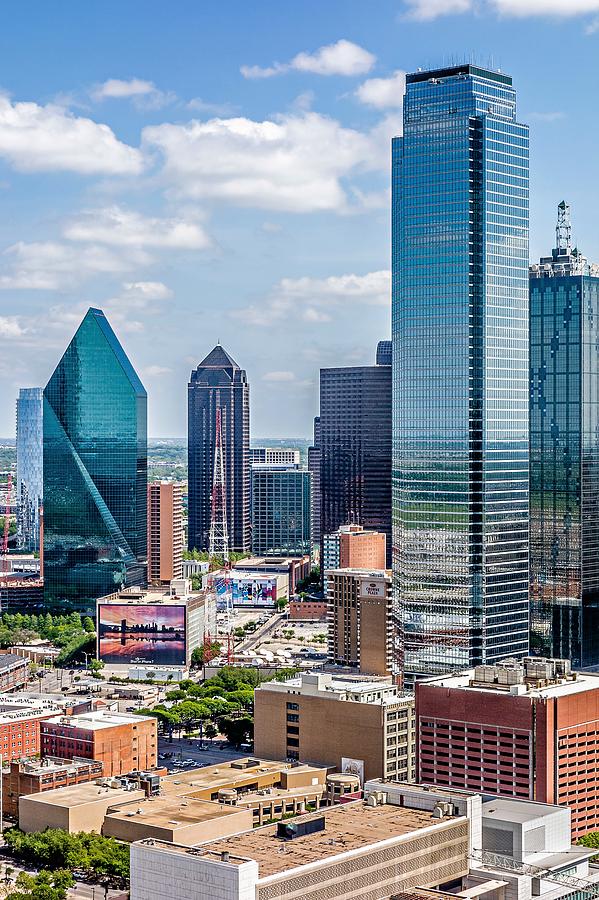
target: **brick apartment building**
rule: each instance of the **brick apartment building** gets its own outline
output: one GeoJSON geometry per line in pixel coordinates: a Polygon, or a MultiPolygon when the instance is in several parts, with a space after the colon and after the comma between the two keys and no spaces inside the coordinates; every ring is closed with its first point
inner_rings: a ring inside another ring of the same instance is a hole
{"type": "Polygon", "coordinates": [[[0,700],[0,755],[4,763],[17,759],[34,756],[40,753],[40,722],[57,714],[58,708],[41,701],[19,699],[3,696],[0,700]]]}
{"type": "Polygon", "coordinates": [[[47,757],[41,760],[12,760],[9,769],[2,772],[2,809],[4,814],[17,819],[19,810],[19,797],[26,796],[73,785],[89,782],[103,775],[103,764],[96,760],[79,759],[67,760],[47,757]]]}
{"type": "Polygon", "coordinates": [[[182,579],[182,559],[184,539],[182,516],[182,486],[180,482],[161,481],[148,483],[148,580],[150,584],[158,583],[167,584],[173,580],[182,579]]]}
{"type": "Polygon", "coordinates": [[[152,717],[98,711],[74,716],[56,716],[43,722],[40,739],[41,752],[43,756],[52,756],[72,760],[77,757],[102,762],[104,776],[124,774],[137,770],[146,770],[156,766],[157,758],[157,720],[152,717]]]}
{"type": "Polygon", "coordinates": [[[330,661],[336,664],[356,668],[363,674],[386,676],[392,674],[393,638],[393,612],[391,590],[391,577],[385,570],[347,569],[340,568],[327,571],[328,605],[328,648],[330,661]]]}
{"type": "Polygon", "coordinates": [[[333,767],[341,771],[358,771],[366,778],[386,777],[401,781],[414,781],[414,749],[415,721],[413,696],[402,694],[389,678],[372,678],[324,673],[305,673],[283,682],[267,682],[256,688],[254,707],[254,745],[257,756],[268,759],[286,759],[333,767]]]}
{"type": "Polygon", "coordinates": [[[27,684],[29,676],[29,661],[13,653],[0,653],[0,693],[14,690],[27,684]]]}
{"type": "Polygon", "coordinates": [[[444,786],[569,806],[572,811],[572,839],[599,828],[599,807],[596,800],[599,788],[599,674],[571,673],[569,661],[531,657],[523,660],[506,660],[495,665],[483,665],[459,674],[439,677],[416,683],[417,777],[420,783],[444,786]]]}

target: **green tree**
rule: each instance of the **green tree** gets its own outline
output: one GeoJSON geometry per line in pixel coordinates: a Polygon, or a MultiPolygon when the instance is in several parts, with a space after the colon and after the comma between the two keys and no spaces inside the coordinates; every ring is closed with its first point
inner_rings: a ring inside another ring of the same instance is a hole
{"type": "Polygon", "coordinates": [[[219,720],[219,729],[225,736],[228,741],[236,747],[238,747],[243,743],[253,740],[253,727],[254,725],[252,716],[245,715],[238,717],[227,716],[219,720]]]}
{"type": "Polygon", "coordinates": [[[64,868],[53,872],[42,870],[36,875],[30,875],[24,872],[18,874],[14,887],[6,896],[6,900],[56,900],[66,900],[69,890],[75,883],[72,873],[64,868]]]}
{"type": "Polygon", "coordinates": [[[105,666],[104,661],[96,659],[92,659],[89,664],[89,669],[92,675],[98,678],[105,666]]]}
{"type": "Polygon", "coordinates": [[[93,620],[87,615],[83,620],[82,624],[83,628],[86,633],[95,633],[95,628],[93,620]]]}

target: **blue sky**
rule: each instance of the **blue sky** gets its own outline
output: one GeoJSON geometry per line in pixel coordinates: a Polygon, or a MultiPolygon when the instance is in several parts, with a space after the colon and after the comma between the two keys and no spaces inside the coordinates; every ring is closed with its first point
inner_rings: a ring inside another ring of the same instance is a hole
{"type": "Polygon", "coordinates": [[[531,259],[553,247],[555,207],[563,197],[572,204],[575,237],[587,255],[599,261],[598,176],[599,0],[343,0],[179,2],[23,2],[4,6],[0,50],[0,436],[14,433],[14,402],[20,386],[44,384],[89,304],[105,310],[148,390],[151,436],[184,435],[186,428],[186,386],[190,370],[219,339],[250,375],[253,435],[308,436],[317,407],[319,366],[371,363],[377,339],[389,337],[389,139],[400,130],[403,72],[469,59],[511,73],[518,91],[520,120],[531,124],[531,259]]]}

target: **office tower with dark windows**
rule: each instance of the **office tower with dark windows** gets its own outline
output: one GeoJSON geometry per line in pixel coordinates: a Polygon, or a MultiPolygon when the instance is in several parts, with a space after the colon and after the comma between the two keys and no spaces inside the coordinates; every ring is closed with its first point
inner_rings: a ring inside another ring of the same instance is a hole
{"type": "Polygon", "coordinates": [[[313,434],[313,443],[308,449],[308,468],[312,475],[311,527],[311,538],[313,546],[320,546],[321,536],[321,474],[320,470],[321,464],[320,433],[320,416],[314,417],[313,434]]]}
{"type": "Polygon", "coordinates": [[[213,483],[218,408],[223,448],[225,504],[229,550],[236,552],[247,552],[251,547],[250,508],[249,412],[249,386],[246,374],[219,343],[192,372],[188,388],[188,548],[208,551],[211,519],[211,500],[213,483]]]}
{"type": "Polygon", "coordinates": [[[530,559],[531,653],[568,658],[576,668],[599,665],[599,265],[592,265],[573,244],[568,204],[559,203],[556,245],[551,254],[530,268],[530,559]]]}
{"type": "Polygon", "coordinates": [[[311,472],[296,467],[257,464],[252,467],[252,550],[254,554],[264,556],[302,556],[311,553],[311,472]]]}
{"type": "Polygon", "coordinates": [[[40,549],[40,513],[43,495],[43,388],[22,388],[19,393],[16,409],[16,456],[17,544],[19,549],[37,553],[40,549]]]}
{"type": "Polygon", "coordinates": [[[325,536],[336,532],[341,525],[353,524],[361,525],[365,529],[385,532],[389,551],[391,543],[391,365],[379,365],[326,368],[320,370],[320,448],[321,544],[325,536]]]}
{"type": "Polygon", "coordinates": [[[95,599],[126,586],[144,584],[146,579],[147,521],[147,400],[146,391],[102,311],[90,308],[44,390],[43,428],[44,538],[44,597],[46,606],[93,611],[95,599]]]}
{"type": "Polygon", "coordinates": [[[393,140],[392,187],[392,227],[394,412],[393,514],[394,518],[394,586],[402,641],[400,664],[407,680],[528,653],[528,256],[529,188],[528,129],[516,120],[516,97],[510,76],[468,64],[407,75],[402,137],[393,140]]]}

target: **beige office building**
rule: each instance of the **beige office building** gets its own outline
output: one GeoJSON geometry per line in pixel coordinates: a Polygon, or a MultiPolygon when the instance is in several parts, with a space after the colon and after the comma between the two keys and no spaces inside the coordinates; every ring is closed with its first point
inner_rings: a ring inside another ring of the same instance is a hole
{"type": "Polygon", "coordinates": [[[161,481],[148,483],[148,582],[152,584],[168,584],[171,580],[182,579],[182,558],[184,539],[182,516],[182,486],[180,482],[161,481]]]}
{"type": "Polygon", "coordinates": [[[363,676],[338,676],[328,673],[311,673],[299,675],[285,682],[266,682],[255,690],[254,743],[256,754],[264,758],[300,760],[306,763],[334,767],[340,771],[356,772],[363,779],[384,777],[413,782],[415,774],[415,715],[413,695],[402,694],[389,678],[367,678],[363,676]]]}
{"type": "Polygon", "coordinates": [[[336,664],[355,668],[362,674],[386,676],[392,674],[393,634],[393,614],[391,590],[391,576],[384,570],[339,568],[327,572],[329,659],[336,664]]]}

